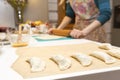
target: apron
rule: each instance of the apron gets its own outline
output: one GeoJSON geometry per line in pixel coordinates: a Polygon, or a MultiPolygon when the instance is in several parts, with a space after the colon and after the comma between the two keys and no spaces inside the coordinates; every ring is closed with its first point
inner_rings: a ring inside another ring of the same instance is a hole
{"type": "MultiPolygon", "coordinates": [[[[99,15],[99,11],[98,8],[97,8],[95,3],[94,0],[69,0],[70,4],[72,8],[75,13],[75,17],[76,15],[75,19],[75,23],[74,28],[81,30],[85,28],[86,27],[95,20],[96,20],[97,16],[99,15]]],[[[91,40],[101,42],[105,42],[106,41],[105,37],[106,39],[106,35],[103,27],[101,27],[92,32],[87,36],[84,38],[91,40]]]]}

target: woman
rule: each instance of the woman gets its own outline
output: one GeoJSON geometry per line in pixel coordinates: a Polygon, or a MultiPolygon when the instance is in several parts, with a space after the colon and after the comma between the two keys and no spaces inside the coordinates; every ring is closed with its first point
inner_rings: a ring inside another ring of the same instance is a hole
{"type": "MultiPolygon", "coordinates": [[[[83,37],[90,40],[102,42],[105,42],[105,37],[106,39],[105,33],[103,27],[101,27],[102,25],[110,19],[111,13],[110,4],[110,0],[68,0],[67,2],[66,15],[60,25],[59,25],[57,29],[63,29],[68,24],[72,21],[71,20],[75,18],[75,22],[74,29],[71,31],[70,36],[74,38],[83,38],[83,37]]],[[[60,4],[61,4],[65,1],[67,0],[61,0],[60,4]]],[[[49,33],[53,32],[52,31],[52,29],[47,32],[49,33]]]]}

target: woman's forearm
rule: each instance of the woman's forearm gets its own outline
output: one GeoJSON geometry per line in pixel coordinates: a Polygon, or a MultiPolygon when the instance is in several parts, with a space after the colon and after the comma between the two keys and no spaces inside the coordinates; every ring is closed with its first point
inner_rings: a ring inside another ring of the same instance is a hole
{"type": "Polygon", "coordinates": [[[101,26],[101,23],[97,20],[96,20],[93,22],[84,29],[82,30],[84,35],[87,35],[93,31],[101,26]]]}
{"type": "Polygon", "coordinates": [[[73,19],[69,18],[71,17],[65,16],[60,25],[59,25],[57,29],[62,29],[66,27],[71,21],[73,19]]]}

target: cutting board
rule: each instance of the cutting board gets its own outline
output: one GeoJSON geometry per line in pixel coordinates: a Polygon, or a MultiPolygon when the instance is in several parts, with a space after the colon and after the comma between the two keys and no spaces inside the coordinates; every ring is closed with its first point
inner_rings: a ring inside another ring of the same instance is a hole
{"type": "Polygon", "coordinates": [[[120,60],[118,59],[117,58],[117,62],[113,64],[106,64],[102,61],[93,57],[92,58],[93,60],[92,65],[88,66],[89,67],[84,67],[77,61],[71,57],[72,54],[82,52],[84,54],[85,54],[89,55],[91,52],[96,50],[101,51],[106,51],[98,48],[98,44],[97,44],[93,42],[88,42],[90,43],[77,44],[63,45],[51,46],[37,47],[33,47],[19,48],[17,49],[16,54],[20,56],[19,57],[14,63],[12,66],[13,69],[17,72],[24,78],[38,77],[42,77],[54,75],[63,74],[69,74],[77,72],[87,71],[94,70],[105,69],[113,67],[120,66],[119,63],[120,65],[120,60]],[[40,72],[36,72],[32,73],[30,70],[30,66],[31,67],[29,63],[27,62],[26,61],[27,57],[28,58],[35,56],[33,57],[38,57],[40,58],[46,62],[46,69],[44,71],[40,72]],[[64,71],[60,71],[59,67],[54,62],[50,60],[50,57],[53,55],[58,55],[56,54],[60,54],[68,58],[72,61],[72,66],[68,69],[64,71]]]}

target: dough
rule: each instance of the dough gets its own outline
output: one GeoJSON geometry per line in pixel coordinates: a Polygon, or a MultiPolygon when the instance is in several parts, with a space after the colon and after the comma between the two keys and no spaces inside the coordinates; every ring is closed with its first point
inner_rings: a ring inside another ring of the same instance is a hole
{"type": "Polygon", "coordinates": [[[70,59],[63,57],[65,56],[59,55],[55,55],[50,58],[50,59],[54,61],[56,63],[57,63],[60,69],[61,70],[65,70],[71,67],[72,64],[70,59]]]}
{"type": "Polygon", "coordinates": [[[42,34],[39,36],[35,38],[46,40],[49,39],[54,39],[65,38],[63,36],[59,36],[46,34],[42,35],[42,34]]]}
{"type": "Polygon", "coordinates": [[[92,58],[89,56],[82,53],[79,53],[72,55],[72,57],[79,61],[82,65],[83,66],[87,66],[91,65],[92,62],[92,58]]]}
{"type": "Polygon", "coordinates": [[[115,59],[106,53],[101,51],[95,51],[90,54],[90,55],[102,60],[107,64],[110,64],[115,62],[117,60],[115,59]]]}
{"type": "Polygon", "coordinates": [[[27,60],[30,64],[31,66],[31,72],[35,72],[42,71],[44,70],[46,66],[45,62],[40,59],[41,58],[35,57],[31,57],[31,58],[27,60]]]}
{"type": "Polygon", "coordinates": [[[110,49],[112,50],[108,50],[107,53],[114,57],[115,57],[120,59],[120,50],[118,49],[110,49]]]}
{"type": "Polygon", "coordinates": [[[101,43],[99,46],[99,48],[103,49],[108,50],[112,49],[112,45],[108,43],[101,43]]]}

